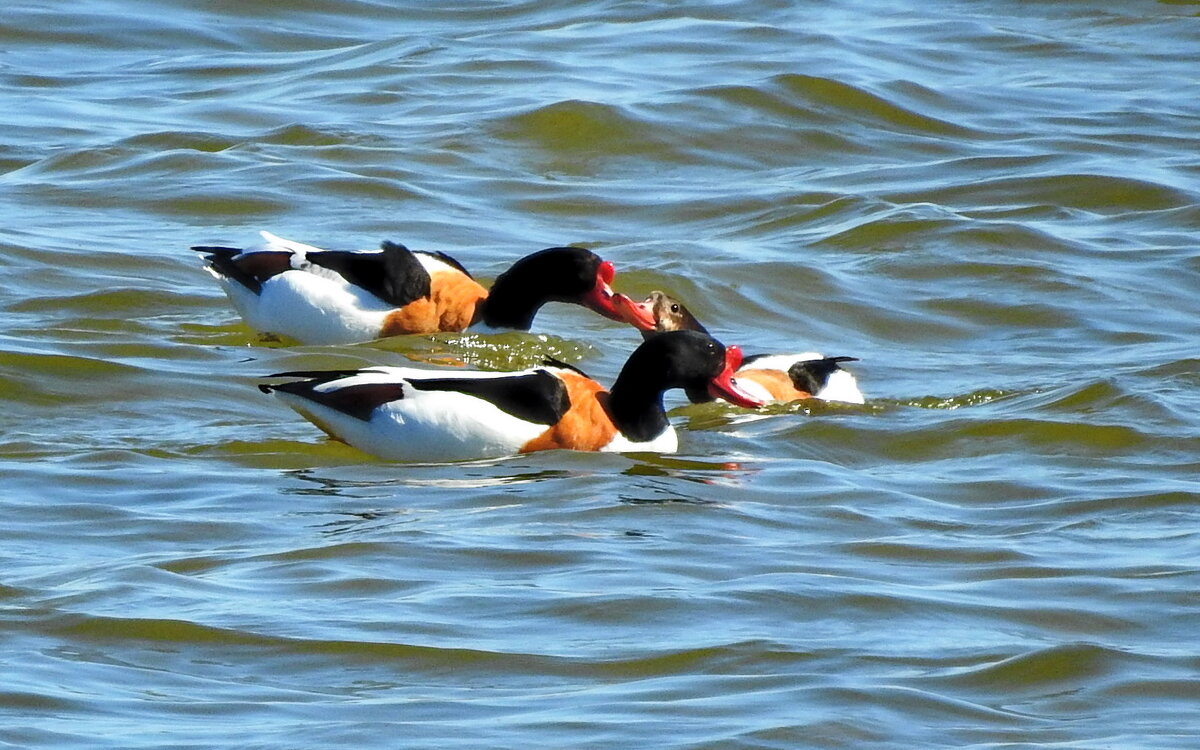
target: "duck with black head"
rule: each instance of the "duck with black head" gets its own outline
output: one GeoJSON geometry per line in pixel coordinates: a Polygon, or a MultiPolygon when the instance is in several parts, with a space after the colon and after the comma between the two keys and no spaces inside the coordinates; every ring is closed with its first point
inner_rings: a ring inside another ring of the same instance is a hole
{"type": "Polygon", "coordinates": [[[538,311],[550,301],[581,305],[605,317],[646,329],[654,327],[649,313],[629,304],[611,288],[616,268],[586,248],[551,247],[521,258],[498,277],[489,290],[480,285],[461,264],[445,253],[414,252],[397,243],[384,242],[379,250],[331,251],[287,240],[263,231],[264,244],[253,248],[195,246],[247,325],[262,333],[282,335],[306,344],[350,344],[397,335],[484,328],[529,330],[538,311]]]}
{"type": "Polygon", "coordinates": [[[390,460],[417,462],[463,461],[555,449],[620,452],[675,452],[679,439],[666,416],[663,394],[674,387],[704,393],[750,409],[765,403],[732,376],[741,363],[741,350],[735,346],[726,347],[707,334],[691,331],[665,333],[642,343],[627,360],[610,390],[577,370],[558,362],[516,372],[485,372],[375,366],[361,370],[288,372],[269,377],[273,382],[260,386],[333,437],[363,451],[390,460]]]}

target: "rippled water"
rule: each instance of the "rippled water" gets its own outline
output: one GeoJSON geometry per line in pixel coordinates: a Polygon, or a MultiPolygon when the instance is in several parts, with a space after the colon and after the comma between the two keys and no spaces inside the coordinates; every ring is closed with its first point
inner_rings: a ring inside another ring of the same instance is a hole
{"type": "Polygon", "coordinates": [[[0,572],[0,746],[17,747],[1013,748],[1192,748],[1200,745],[1199,327],[1200,254],[1200,6],[1190,2],[1070,3],[703,3],[689,9],[647,2],[395,4],[355,0],[201,3],[88,0],[72,4],[10,2],[0,13],[0,254],[4,328],[0,332],[0,572]],[[327,247],[370,247],[386,237],[453,255],[491,279],[514,257],[544,246],[580,242],[618,263],[618,289],[676,293],[722,339],[754,351],[809,350],[856,356],[866,407],[797,403],[753,413],[674,400],[682,450],[677,456],[546,454],[452,467],[380,463],[335,443],[253,388],[254,376],[283,369],[413,361],[518,368],[551,353],[610,381],[637,336],[574,308],[547,308],[537,334],[447,335],[328,349],[262,341],[240,324],[188,245],[253,242],[259,228],[327,247]]]}

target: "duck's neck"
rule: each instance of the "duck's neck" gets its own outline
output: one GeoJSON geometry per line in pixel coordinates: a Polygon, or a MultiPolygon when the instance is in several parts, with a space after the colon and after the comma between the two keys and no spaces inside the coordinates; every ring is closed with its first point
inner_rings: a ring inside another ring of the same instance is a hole
{"type": "Polygon", "coordinates": [[[550,300],[535,279],[519,272],[515,273],[509,271],[498,277],[488,293],[487,297],[482,304],[482,313],[480,320],[489,327],[513,329],[527,331],[532,327],[533,319],[542,306],[550,300]]]}
{"type": "Polygon", "coordinates": [[[623,371],[609,392],[606,406],[615,426],[625,437],[634,442],[647,442],[655,439],[670,427],[663,404],[664,388],[623,371]]]}

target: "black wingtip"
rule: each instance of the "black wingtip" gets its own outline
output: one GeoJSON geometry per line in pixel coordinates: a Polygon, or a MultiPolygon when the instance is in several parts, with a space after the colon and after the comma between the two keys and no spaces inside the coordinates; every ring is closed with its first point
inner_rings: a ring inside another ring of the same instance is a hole
{"type": "Polygon", "coordinates": [[[291,371],[274,374],[266,377],[273,378],[286,378],[327,379],[354,376],[372,368],[358,368],[356,369],[320,370],[309,370],[291,371]]]}
{"type": "Polygon", "coordinates": [[[294,370],[289,372],[277,372],[262,377],[263,380],[278,380],[283,379],[294,380],[294,383],[259,384],[258,389],[266,394],[277,391],[290,392],[289,386],[305,386],[305,388],[316,388],[316,386],[355,376],[363,370],[294,370]]]}
{"type": "Polygon", "coordinates": [[[831,374],[841,369],[838,363],[852,361],[858,361],[856,357],[838,356],[799,362],[794,363],[788,370],[788,374],[796,388],[814,394],[825,386],[831,374]]]}
{"type": "Polygon", "coordinates": [[[269,253],[258,253],[254,255],[258,262],[247,268],[238,260],[244,257],[245,249],[221,246],[191,246],[192,251],[204,254],[203,260],[211,270],[220,276],[240,284],[255,294],[261,294],[262,284],[265,280],[287,268],[287,262],[264,265],[263,261],[268,259],[269,253]]]}
{"type": "Polygon", "coordinates": [[[469,278],[473,278],[473,276],[465,266],[456,259],[446,253],[441,251],[436,251],[433,255],[444,262],[445,262],[465,275],[469,278]]]}
{"type": "Polygon", "coordinates": [[[244,252],[244,249],[225,246],[218,246],[199,245],[188,248],[194,252],[227,256],[236,255],[244,252]]]}

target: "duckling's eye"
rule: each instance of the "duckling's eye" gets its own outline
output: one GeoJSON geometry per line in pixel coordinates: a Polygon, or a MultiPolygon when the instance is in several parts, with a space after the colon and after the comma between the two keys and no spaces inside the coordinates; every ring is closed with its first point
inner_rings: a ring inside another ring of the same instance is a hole
{"type": "Polygon", "coordinates": [[[672,313],[678,313],[679,311],[679,305],[677,304],[672,304],[670,309],[672,313]]]}

